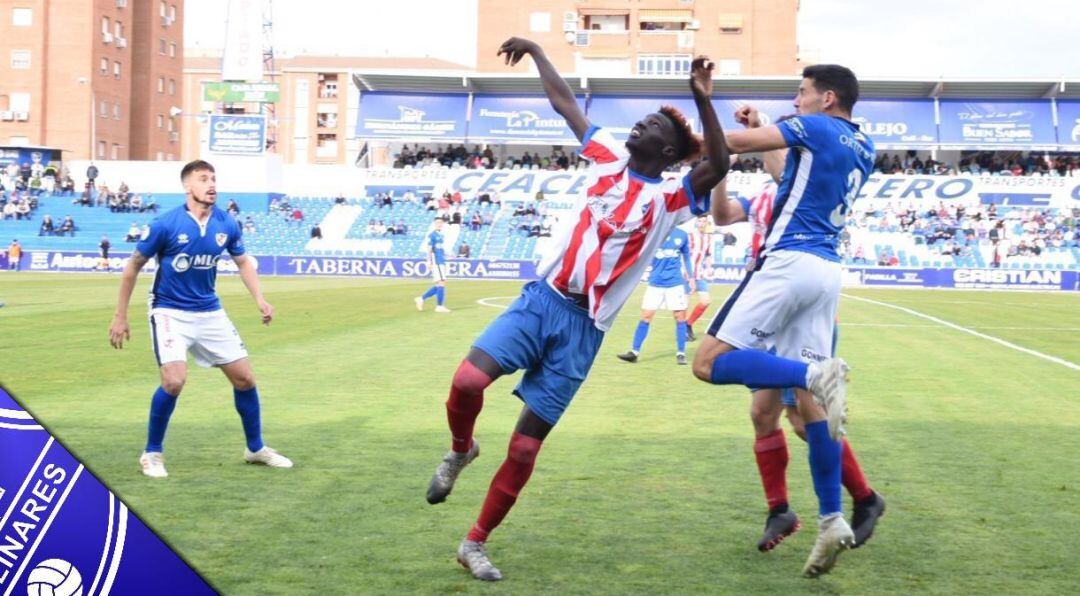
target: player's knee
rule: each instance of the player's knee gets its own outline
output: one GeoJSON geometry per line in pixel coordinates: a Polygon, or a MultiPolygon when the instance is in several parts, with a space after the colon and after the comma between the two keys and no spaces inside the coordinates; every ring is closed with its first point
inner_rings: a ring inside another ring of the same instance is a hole
{"type": "Polygon", "coordinates": [[[465,358],[461,363],[455,373],[452,381],[453,387],[464,393],[479,393],[484,391],[493,381],[492,377],[482,371],[474,364],[465,358]]]}
{"type": "Polygon", "coordinates": [[[235,389],[242,391],[250,390],[256,386],[256,381],[253,372],[249,372],[244,373],[231,377],[230,380],[235,389]]]}
{"type": "Polygon", "coordinates": [[[543,443],[538,439],[521,434],[515,433],[511,439],[508,451],[508,459],[516,462],[520,464],[533,464],[543,443]]]}
{"type": "Polygon", "coordinates": [[[161,386],[164,391],[170,395],[175,396],[179,396],[184,386],[186,379],[182,376],[175,375],[173,376],[164,376],[162,380],[161,386]]]}
{"type": "Polygon", "coordinates": [[[676,311],[673,316],[677,322],[684,322],[686,319],[686,311],[676,311]]]}
{"type": "Polygon", "coordinates": [[[702,381],[711,382],[712,376],[713,365],[715,357],[700,349],[695,355],[692,366],[693,375],[702,381]]]}
{"type": "Polygon", "coordinates": [[[805,427],[805,423],[795,407],[786,407],[787,417],[793,431],[797,435],[803,440],[806,441],[805,427]]]}
{"type": "Polygon", "coordinates": [[[780,418],[778,410],[768,405],[759,403],[755,401],[751,403],[750,416],[756,432],[760,435],[769,433],[774,431],[778,428],[780,418]]]}

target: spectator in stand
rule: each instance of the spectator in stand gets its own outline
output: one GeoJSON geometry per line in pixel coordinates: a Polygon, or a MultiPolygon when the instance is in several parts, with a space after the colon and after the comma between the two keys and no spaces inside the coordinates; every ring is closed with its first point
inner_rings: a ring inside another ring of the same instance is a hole
{"type": "Polygon", "coordinates": [[[230,199],[227,206],[227,212],[235,218],[239,215],[240,209],[238,205],[234,199],[230,199]]]}
{"type": "Polygon", "coordinates": [[[31,206],[29,200],[24,197],[19,200],[16,210],[17,218],[21,220],[25,219],[27,220],[31,219],[31,206]]]}
{"type": "Polygon", "coordinates": [[[95,181],[98,176],[99,172],[97,167],[91,162],[86,172],[86,178],[87,176],[89,186],[93,187],[95,181]]]}
{"type": "Polygon", "coordinates": [[[141,195],[135,194],[131,196],[129,206],[131,211],[143,212],[144,208],[142,200],[141,195]]]}
{"type": "Polygon", "coordinates": [[[71,236],[74,237],[77,230],[77,227],[74,222],[72,216],[67,215],[61,225],[59,231],[59,235],[63,236],[70,233],[71,236]]]}
{"type": "Polygon", "coordinates": [[[470,258],[471,254],[471,248],[466,242],[462,242],[458,247],[457,256],[460,258],[470,258]]]}
{"type": "Polygon", "coordinates": [[[482,216],[477,211],[473,211],[472,215],[470,219],[470,226],[471,230],[476,231],[480,229],[483,224],[482,216]]]}
{"type": "Polygon", "coordinates": [[[0,216],[0,220],[7,219],[17,219],[17,209],[16,200],[12,199],[5,204],[2,212],[2,216],[0,216]]]}
{"type": "Polygon", "coordinates": [[[137,223],[138,222],[132,222],[130,227],[125,236],[125,242],[136,242],[140,239],[141,235],[141,231],[137,223]]]}
{"type": "Polygon", "coordinates": [[[450,224],[455,225],[462,225],[462,218],[461,214],[459,210],[455,209],[451,215],[450,224]]]}
{"type": "Polygon", "coordinates": [[[323,239],[323,235],[319,224],[316,224],[311,228],[310,233],[310,238],[315,239],[319,239],[319,240],[323,239]]]}
{"type": "Polygon", "coordinates": [[[298,207],[292,211],[290,219],[293,224],[297,225],[302,225],[304,218],[302,210],[298,207]]]}
{"type": "Polygon", "coordinates": [[[243,226],[243,233],[246,235],[255,234],[257,230],[256,225],[251,215],[246,216],[243,226]]]}
{"type": "Polygon", "coordinates": [[[54,234],[54,224],[52,219],[50,215],[45,215],[39,228],[39,236],[50,236],[54,234]]]}
{"type": "Polygon", "coordinates": [[[99,244],[99,252],[100,258],[99,269],[103,269],[106,271],[110,271],[109,256],[109,252],[111,248],[111,244],[106,235],[103,235],[99,244]]]}
{"type": "Polygon", "coordinates": [[[407,235],[408,231],[407,227],[403,221],[399,221],[395,227],[395,233],[398,235],[407,235]]]}
{"type": "Polygon", "coordinates": [[[347,201],[346,197],[342,194],[339,194],[335,199],[335,204],[345,204],[347,201]]]}
{"type": "Polygon", "coordinates": [[[8,249],[9,270],[19,271],[21,268],[21,264],[22,248],[17,239],[14,239],[8,249]]]}
{"type": "Polygon", "coordinates": [[[65,175],[60,186],[61,195],[66,196],[73,196],[75,189],[75,182],[73,178],[69,175],[65,175]]]}

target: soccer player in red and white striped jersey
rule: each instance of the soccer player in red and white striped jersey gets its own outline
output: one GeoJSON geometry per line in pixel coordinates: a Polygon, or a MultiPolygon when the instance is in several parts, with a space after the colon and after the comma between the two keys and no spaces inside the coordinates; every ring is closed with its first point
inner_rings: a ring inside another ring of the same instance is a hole
{"type": "Polygon", "coordinates": [[[705,139],[696,138],[682,113],[667,106],[635,123],[625,144],[619,142],[606,130],[589,123],[570,89],[535,42],[512,37],[498,49],[510,66],[531,55],[550,102],[583,145],[581,155],[592,163],[576,214],[552,240],[550,251],[539,265],[540,280],[526,285],[521,296],[483,332],[455,373],[446,407],[452,438],[451,451],[444,456],[429,485],[427,500],[433,504],[444,501],[462,469],[480,453],[472,431],[482,406],[484,389],[500,376],[524,369],[523,377],[514,392],[525,404],[510,442],[508,455],[493,479],[478,520],[458,548],[458,559],[478,580],[499,580],[503,576],[488,558],[484,543],[510,510],[530,476],[540,447],[585,379],[607,330],[642,276],[653,255],[674,227],[708,211],[709,192],[727,173],[730,160],[721,128],[710,101],[712,90],[712,64],[704,56],[693,60],[690,83],[705,139]],[[702,146],[707,158],[682,177],[664,178],[664,171],[701,151],[702,146]]]}
{"type": "Polygon", "coordinates": [[[687,319],[687,335],[689,341],[694,341],[696,337],[691,326],[704,314],[711,302],[708,283],[706,278],[707,270],[711,268],[713,259],[713,236],[708,215],[701,215],[694,224],[694,228],[689,234],[689,244],[692,268],[686,290],[688,295],[695,291],[698,295],[698,303],[687,319]]]}

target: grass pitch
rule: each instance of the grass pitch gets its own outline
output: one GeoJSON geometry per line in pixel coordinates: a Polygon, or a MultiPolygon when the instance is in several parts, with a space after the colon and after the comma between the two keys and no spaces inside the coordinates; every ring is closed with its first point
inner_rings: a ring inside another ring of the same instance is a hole
{"type": "MultiPolygon", "coordinates": [[[[411,299],[428,285],[418,281],[264,278],[265,292],[279,313],[271,327],[260,326],[254,306],[237,277],[219,279],[219,291],[251,354],[262,395],[264,438],[298,464],[292,471],[244,466],[242,432],[227,382],[219,372],[193,367],[165,441],[170,478],[156,482],[137,473],[150,397],[158,382],[141,300],[150,280],[142,276],[131,310],[133,341],[123,352],[111,350],[106,336],[119,280],[115,275],[0,274],[0,381],[220,591],[233,594],[507,592],[614,593],[1069,593],[1080,583],[1073,558],[1080,550],[1080,423],[1077,370],[883,306],[843,298],[840,352],[852,366],[850,439],[873,486],[886,496],[889,510],[868,546],[843,555],[835,572],[817,581],[798,577],[816,531],[816,508],[803,444],[789,432],[791,501],[805,528],[769,555],[755,551],[766,509],[754,461],[746,390],[706,386],[674,363],[673,322],[657,318],[638,364],[622,363],[614,355],[628,348],[641,296],[635,294],[607,338],[588,381],[543,448],[532,480],[488,548],[507,579],[494,586],[473,581],[453,560],[456,545],[474,520],[492,475],[502,459],[520,404],[509,392],[517,378],[503,378],[490,389],[476,430],[483,454],[462,476],[448,502],[432,507],[423,500],[428,478],[449,442],[443,405],[452,373],[473,339],[500,310],[477,303],[508,304],[521,288],[517,283],[451,282],[448,291],[449,316],[415,311],[411,299]]],[[[1072,363],[1080,363],[1080,295],[989,292],[846,290],[845,294],[900,305],[1072,363]]],[[[733,286],[714,286],[717,305],[733,286]]]]}

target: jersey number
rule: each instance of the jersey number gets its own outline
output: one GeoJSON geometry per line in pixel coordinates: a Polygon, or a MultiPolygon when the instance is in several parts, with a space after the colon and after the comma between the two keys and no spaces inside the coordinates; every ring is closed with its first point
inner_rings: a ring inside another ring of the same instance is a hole
{"type": "Polygon", "coordinates": [[[858,169],[853,169],[849,174],[847,178],[847,190],[842,203],[837,206],[830,215],[830,223],[837,227],[843,227],[845,222],[846,216],[862,185],[863,177],[862,171],[858,169]]]}

